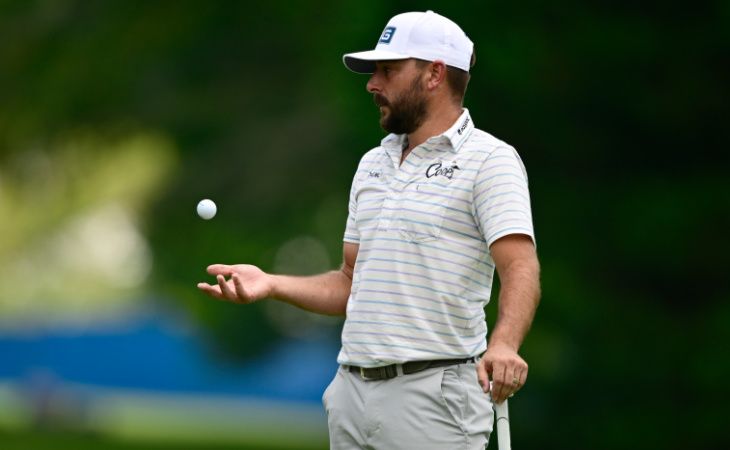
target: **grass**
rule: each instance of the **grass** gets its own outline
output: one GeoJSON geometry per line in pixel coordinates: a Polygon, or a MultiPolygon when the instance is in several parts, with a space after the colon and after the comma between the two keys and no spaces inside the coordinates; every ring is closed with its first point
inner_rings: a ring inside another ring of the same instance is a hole
{"type": "MultiPolygon", "coordinates": [[[[301,446],[285,448],[280,446],[270,446],[264,443],[251,443],[221,444],[200,442],[192,443],[170,442],[147,442],[115,439],[106,436],[66,431],[33,431],[11,432],[0,430],[0,441],[3,450],[43,450],[47,449],[60,450],[64,449],[85,450],[162,450],[170,449],[187,450],[302,450],[301,446]]],[[[306,450],[326,450],[328,446],[322,447],[310,447],[306,450]]]]}

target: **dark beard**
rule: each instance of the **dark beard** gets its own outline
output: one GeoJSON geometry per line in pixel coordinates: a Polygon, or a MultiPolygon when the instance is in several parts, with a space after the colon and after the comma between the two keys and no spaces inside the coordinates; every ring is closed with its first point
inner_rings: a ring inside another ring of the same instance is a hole
{"type": "Polygon", "coordinates": [[[380,120],[380,124],[383,130],[389,133],[400,134],[409,134],[417,130],[423,123],[427,116],[427,98],[423,94],[424,90],[421,81],[420,77],[416,77],[411,84],[409,88],[390,103],[382,94],[375,94],[375,103],[381,106],[386,106],[390,109],[390,114],[382,116],[380,120]]]}

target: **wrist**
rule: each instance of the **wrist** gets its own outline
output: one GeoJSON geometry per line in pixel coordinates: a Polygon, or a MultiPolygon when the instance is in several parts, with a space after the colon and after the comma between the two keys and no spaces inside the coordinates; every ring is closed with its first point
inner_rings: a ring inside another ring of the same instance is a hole
{"type": "Polygon", "coordinates": [[[488,343],[488,349],[503,349],[518,352],[520,345],[517,343],[498,337],[493,336],[488,343]]]}
{"type": "Polygon", "coordinates": [[[263,297],[268,298],[277,299],[281,300],[284,295],[282,292],[283,275],[267,274],[268,280],[268,289],[266,295],[263,297]]]}

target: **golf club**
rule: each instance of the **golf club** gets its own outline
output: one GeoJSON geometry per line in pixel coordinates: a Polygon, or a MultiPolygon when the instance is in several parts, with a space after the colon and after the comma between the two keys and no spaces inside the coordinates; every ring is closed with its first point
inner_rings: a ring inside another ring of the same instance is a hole
{"type": "MultiPolygon", "coordinates": [[[[511,450],[511,442],[509,421],[508,402],[506,398],[505,401],[501,404],[494,403],[496,430],[497,430],[498,446],[499,450],[511,450]]],[[[490,383],[490,391],[491,389],[491,381],[490,383]]]]}

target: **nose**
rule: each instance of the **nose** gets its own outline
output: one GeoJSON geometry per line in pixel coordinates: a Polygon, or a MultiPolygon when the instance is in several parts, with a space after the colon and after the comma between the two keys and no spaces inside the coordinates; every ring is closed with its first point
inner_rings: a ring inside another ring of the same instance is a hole
{"type": "Polygon", "coordinates": [[[379,81],[378,71],[376,70],[371,76],[366,86],[368,92],[371,93],[378,93],[382,91],[380,82],[379,81]]]}

